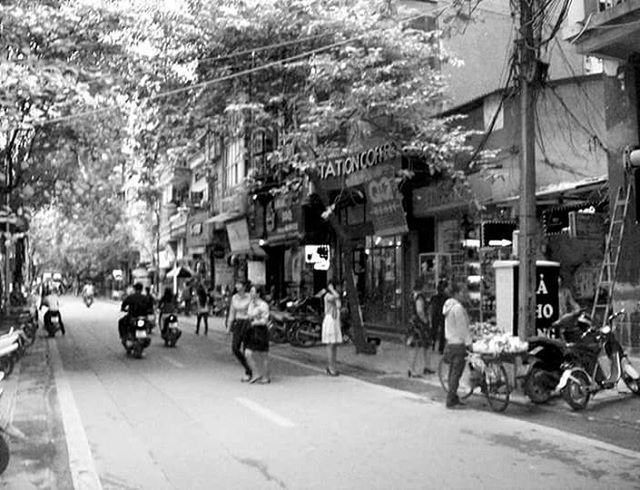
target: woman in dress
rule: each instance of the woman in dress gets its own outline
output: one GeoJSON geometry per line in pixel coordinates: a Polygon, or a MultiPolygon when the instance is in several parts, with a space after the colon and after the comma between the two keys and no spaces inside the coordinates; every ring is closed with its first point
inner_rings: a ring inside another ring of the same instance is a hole
{"type": "Polygon", "coordinates": [[[245,343],[245,351],[247,359],[253,372],[253,376],[249,383],[270,384],[269,362],[268,354],[269,348],[269,334],[268,329],[269,311],[269,307],[266,301],[261,298],[261,292],[257,287],[253,286],[250,290],[249,295],[251,299],[248,308],[248,316],[251,322],[251,328],[246,332],[245,343]]]}
{"type": "Polygon", "coordinates": [[[245,284],[241,282],[236,282],[236,292],[231,298],[226,326],[227,333],[232,332],[232,351],[245,370],[245,377],[241,380],[246,383],[252,379],[252,370],[243,352],[244,348],[243,344],[246,331],[250,328],[251,324],[248,315],[248,309],[250,301],[250,297],[245,288],[245,284]]]}
{"type": "Polygon", "coordinates": [[[335,288],[333,282],[329,282],[327,286],[327,291],[324,297],[324,317],[322,325],[322,343],[327,344],[328,366],[326,369],[327,374],[331,376],[338,376],[339,374],[336,368],[337,349],[337,345],[343,342],[342,337],[340,319],[340,307],[341,309],[340,295],[335,288]]]}
{"type": "Polygon", "coordinates": [[[409,351],[408,358],[408,377],[413,378],[418,378],[422,377],[416,367],[419,352],[422,352],[423,362],[423,374],[433,374],[434,372],[430,367],[429,362],[428,349],[431,345],[431,338],[429,330],[429,319],[427,313],[427,302],[423,292],[423,283],[419,278],[414,285],[412,298],[413,302],[414,312],[409,324],[406,343],[409,351]]]}
{"type": "Polygon", "coordinates": [[[197,308],[196,334],[197,336],[199,333],[201,320],[204,325],[204,335],[208,335],[208,313],[209,315],[208,295],[206,290],[203,284],[199,284],[196,291],[197,299],[197,308]]]}

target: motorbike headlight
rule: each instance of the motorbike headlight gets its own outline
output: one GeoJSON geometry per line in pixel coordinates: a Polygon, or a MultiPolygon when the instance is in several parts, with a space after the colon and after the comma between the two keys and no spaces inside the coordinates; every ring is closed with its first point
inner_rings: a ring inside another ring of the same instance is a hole
{"type": "Polygon", "coordinates": [[[145,325],[145,321],[143,320],[138,320],[137,322],[137,326],[140,327],[144,327],[145,325]]]}
{"type": "Polygon", "coordinates": [[[600,331],[604,334],[609,334],[611,331],[611,327],[607,325],[607,326],[602,327],[600,331]]]}
{"type": "Polygon", "coordinates": [[[290,301],[286,303],[286,307],[288,308],[292,307],[294,303],[291,301],[290,301]]]}

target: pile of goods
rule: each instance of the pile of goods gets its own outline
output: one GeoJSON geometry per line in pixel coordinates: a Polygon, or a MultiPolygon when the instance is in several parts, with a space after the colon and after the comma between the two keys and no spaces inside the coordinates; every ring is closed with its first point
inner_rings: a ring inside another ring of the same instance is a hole
{"type": "Polygon", "coordinates": [[[495,355],[504,354],[514,354],[528,351],[528,342],[524,341],[517,337],[502,332],[494,325],[483,323],[477,323],[471,326],[471,330],[474,341],[472,347],[474,353],[495,355]]]}

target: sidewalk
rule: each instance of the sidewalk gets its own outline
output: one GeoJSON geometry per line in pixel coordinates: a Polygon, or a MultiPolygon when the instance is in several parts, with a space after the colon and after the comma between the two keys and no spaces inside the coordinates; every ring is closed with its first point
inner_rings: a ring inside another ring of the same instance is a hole
{"type": "MultiPolygon", "coordinates": [[[[412,392],[437,389],[436,393],[444,395],[437,374],[425,375],[420,378],[408,378],[408,350],[401,340],[394,341],[387,337],[381,343],[375,355],[356,354],[353,343],[340,345],[338,351],[338,370],[344,374],[361,377],[412,392]]],[[[272,355],[279,356],[316,366],[323,369],[326,365],[326,352],[323,345],[307,348],[294,347],[288,344],[277,344],[271,343],[270,350],[272,355]]],[[[209,331],[225,333],[224,319],[220,317],[209,317],[209,331]]],[[[183,330],[187,333],[195,333],[195,316],[185,317],[181,315],[180,320],[183,330]]],[[[518,385],[510,397],[512,402],[526,404],[531,404],[518,385]]],[[[430,369],[437,371],[441,356],[437,351],[429,350],[428,355],[430,369]]],[[[612,399],[618,397],[618,390],[605,390],[597,394],[597,400],[612,399]]],[[[628,355],[630,360],[636,369],[640,369],[640,357],[628,355]]],[[[417,362],[417,372],[422,372],[422,354],[419,354],[417,362]]],[[[513,383],[513,365],[507,365],[507,370],[513,383]]],[[[621,381],[618,389],[628,390],[621,381]]]]}

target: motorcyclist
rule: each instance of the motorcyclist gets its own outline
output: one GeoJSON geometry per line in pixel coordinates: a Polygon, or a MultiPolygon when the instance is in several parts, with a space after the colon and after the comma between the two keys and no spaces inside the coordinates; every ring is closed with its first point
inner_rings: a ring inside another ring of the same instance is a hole
{"type": "Polygon", "coordinates": [[[95,294],[95,290],[94,286],[91,282],[87,282],[83,287],[82,291],[82,295],[84,299],[90,298],[93,299],[95,294]]]}
{"type": "Polygon", "coordinates": [[[122,341],[127,338],[128,329],[136,317],[149,315],[153,314],[153,300],[148,296],[142,294],[143,286],[141,283],[136,283],[133,287],[135,291],[124,299],[121,306],[121,311],[128,313],[118,321],[119,334],[122,341]]]}
{"type": "Polygon", "coordinates": [[[57,315],[58,316],[60,328],[63,335],[67,334],[66,333],[65,329],[60,312],[59,300],[56,294],[53,294],[50,288],[46,287],[43,291],[43,297],[39,309],[42,309],[43,306],[47,306],[47,310],[44,315],[43,320],[46,328],[50,325],[51,319],[52,316],[57,315]]]}

